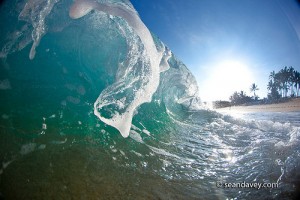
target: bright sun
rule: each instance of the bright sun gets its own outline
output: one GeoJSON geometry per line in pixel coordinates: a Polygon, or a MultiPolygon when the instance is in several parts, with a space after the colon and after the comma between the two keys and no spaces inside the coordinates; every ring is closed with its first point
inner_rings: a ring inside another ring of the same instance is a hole
{"type": "Polygon", "coordinates": [[[235,92],[233,91],[239,91],[244,90],[249,96],[249,89],[254,80],[253,76],[247,65],[239,61],[230,60],[226,60],[221,62],[212,68],[208,76],[204,82],[205,89],[200,93],[204,101],[223,100],[228,100],[230,96],[235,92]]]}

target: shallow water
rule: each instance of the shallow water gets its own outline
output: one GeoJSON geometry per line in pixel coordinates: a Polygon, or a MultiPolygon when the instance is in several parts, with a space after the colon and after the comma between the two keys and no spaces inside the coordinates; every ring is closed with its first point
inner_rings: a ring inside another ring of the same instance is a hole
{"type": "MultiPolygon", "coordinates": [[[[85,135],[62,136],[60,141],[52,141],[48,136],[52,133],[47,131],[44,136],[37,138],[20,142],[22,146],[6,143],[6,149],[1,178],[1,191],[5,198],[9,199],[72,198],[105,199],[109,198],[118,199],[213,199],[238,198],[247,199],[255,197],[266,199],[289,199],[293,197],[297,181],[300,151],[299,146],[299,127],[292,125],[291,116],[297,117],[300,113],[291,113],[281,114],[281,120],[284,115],[289,116],[287,122],[276,122],[267,118],[268,113],[251,114],[243,117],[248,119],[236,118],[217,114],[210,111],[196,111],[188,114],[184,120],[177,121],[173,118],[170,123],[170,127],[162,133],[150,136],[136,130],[137,136],[125,139],[118,135],[109,133],[103,130],[99,133],[85,135]],[[230,183],[278,183],[278,188],[263,188],[259,189],[251,188],[216,188],[218,181],[230,183]]],[[[1,141],[18,141],[2,128],[2,136],[1,141]]]]}

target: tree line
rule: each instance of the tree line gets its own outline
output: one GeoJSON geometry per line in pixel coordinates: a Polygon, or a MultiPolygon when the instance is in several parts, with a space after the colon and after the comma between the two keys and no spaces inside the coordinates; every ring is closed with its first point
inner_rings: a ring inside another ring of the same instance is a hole
{"type": "Polygon", "coordinates": [[[285,66],[285,67],[276,73],[275,71],[272,71],[269,76],[269,82],[267,88],[269,91],[268,98],[271,99],[278,99],[282,97],[282,98],[290,96],[291,97],[299,97],[300,77],[300,73],[293,68],[294,67],[289,67],[289,68],[285,66]]]}
{"type": "MultiPolygon", "coordinates": [[[[265,102],[263,103],[277,101],[283,98],[292,97],[299,97],[300,93],[300,73],[292,67],[286,67],[285,65],[285,67],[278,71],[279,72],[272,71],[269,76],[269,81],[267,86],[268,92],[269,90],[268,97],[261,101],[265,102]]],[[[254,103],[258,102],[259,97],[257,96],[255,92],[260,89],[258,87],[255,83],[253,83],[250,88],[250,90],[253,94],[253,96],[249,96],[245,94],[247,93],[243,91],[237,92],[235,92],[229,97],[231,105],[238,105],[250,103],[254,103]]]]}
{"type": "Polygon", "coordinates": [[[249,96],[243,91],[237,92],[237,91],[232,94],[229,99],[230,99],[230,103],[229,101],[214,101],[213,103],[213,107],[216,108],[228,107],[228,106],[245,104],[254,102],[258,102],[256,101],[260,98],[256,95],[256,91],[259,90],[258,86],[254,83],[253,83],[250,88],[250,92],[254,93],[253,94],[253,96],[249,96]]]}

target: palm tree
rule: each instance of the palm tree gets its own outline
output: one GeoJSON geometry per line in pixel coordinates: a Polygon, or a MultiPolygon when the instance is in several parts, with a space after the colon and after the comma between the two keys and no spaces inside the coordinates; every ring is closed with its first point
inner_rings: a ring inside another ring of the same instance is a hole
{"type": "Polygon", "coordinates": [[[290,76],[288,68],[285,66],[283,70],[283,89],[285,93],[285,97],[287,97],[287,95],[289,88],[288,83],[289,85],[289,74],[290,76]]]}
{"type": "Polygon", "coordinates": [[[269,91],[268,98],[274,100],[275,100],[279,98],[280,98],[280,94],[278,92],[278,88],[275,83],[271,80],[270,80],[267,86],[267,88],[270,92],[269,91]]]}
{"type": "Polygon", "coordinates": [[[250,91],[254,93],[254,99],[256,99],[256,95],[255,91],[259,90],[258,86],[254,83],[251,85],[250,91]]]}
{"type": "Polygon", "coordinates": [[[287,97],[287,93],[289,88],[288,84],[289,82],[289,72],[287,67],[285,66],[284,68],[279,71],[279,72],[275,74],[275,82],[278,86],[278,89],[282,92],[280,92],[282,95],[282,97],[287,97]]]}
{"type": "Polygon", "coordinates": [[[289,68],[285,66],[285,67],[281,69],[278,73],[275,73],[275,71],[272,71],[269,76],[268,90],[271,92],[270,95],[271,98],[279,96],[276,94],[278,93],[282,97],[287,97],[289,92],[291,97],[300,95],[300,73],[293,68],[294,67],[289,67],[289,68]]]}
{"type": "Polygon", "coordinates": [[[269,78],[269,79],[274,81],[276,74],[274,70],[270,73],[269,78]]]}
{"type": "MultiPolygon", "coordinates": [[[[267,89],[271,91],[274,87],[275,89],[275,85],[273,81],[273,80],[271,80],[268,82],[267,89]]],[[[251,88],[250,87],[250,89],[251,89],[251,88]]]]}
{"type": "Polygon", "coordinates": [[[241,92],[234,92],[234,94],[229,97],[231,98],[229,98],[232,104],[234,105],[238,105],[246,103],[251,102],[251,98],[245,94],[247,93],[243,91],[239,91],[241,92]]]}
{"type": "Polygon", "coordinates": [[[279,73],[275,73],[274,69],[270,74],[269,76],[269,80],[270,80],[268,84],[268,90],[270,90],[271,94],[275,94],[276,92],[274,91],[276,91],[281,94],[283,95],[282,88],[281,80],[282,75],[278,72],[279,73]]]}
{"type": "Polygon", "coordinates": [[[295,71],[295,75],[294,76],[295,80],[295,84],[297,95],[298,98],[299,96],[299,91],[300,87],[299,89],[300,85],[300,73],[297,71],[295,71]]]}
{"type": "Polygon", "coordinates": [[[294,94],[295,78],[295,71],[293,67],[289,67],[288,70],[288,82],[290,90],[290,96],[292,97],[296,94],[294,94]]]}
{"type": "Polygon", "coordinates": [[[240,94],[239,94],[241,98],[242,96],[242,98],[246,96],[246,93],[245,92],[241,90],[240,94]]]}

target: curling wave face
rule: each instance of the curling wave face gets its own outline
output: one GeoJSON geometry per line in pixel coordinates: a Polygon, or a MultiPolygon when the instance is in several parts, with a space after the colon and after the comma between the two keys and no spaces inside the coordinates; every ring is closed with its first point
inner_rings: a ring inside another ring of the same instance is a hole
{"type": "MultiPolygon", "coordinates": [[[[128,49],[126,61],[118,63],[118,68],[115,82],[103,90],[94,104],[94,114],[101,120],[107,124],[114,127],[121,133],[123,137],[128,137],[130,130],[132,119],[139,106],[147,102],[151,102],[153,95],[156,91],[159,85],[160,80],[160,72],[166,72],[170,67],[168,61],[172,54],[168,48],[163,45],[160,41],[156,45],[151,34],[129,2],[125,3],[102,3],[90,0],[77,0],[70,5],[69,12],[70,18],[77,20],[87,15],[92,11],[96,11],[103,15],[108,15],[114,19],[119,27],[120,36],[126,39],[128,49]]],[[[45,23],[45,19],[50,13],[54,5],[58,3],[58,0],[42,1],[38,3],[34,1],[27,2],[19,16],[19,20],[27,21],[33,26],[32,35],[33,44],[30,51],[29,58],[34,59],[36,53],[36,49],[47,30],[45,23]]],[[[2,49],[5,56],[16,49],[10,47],[8,50],[2,49]]],[[[185,77],[193,81],[193,90],[198,90],[192,74],[191,77],[185,77]]],[[[183,101],[190,101],[190,97],[195,98],[197,98],[197,91],[193,91],[193,95],[183,101]]],[[[90,23],[94,23],[96,19],[95,15],[90,18],[90,23]]],[[[14,38],[10,43],[16,43],[19,38],[14,38]]],[[[26,44],[30,43],[26,40],[26,44]]],[[[185,84],[182,80],[181,84],[185,84]]],[[[184,103],[179,101],[176,103],[184,103]]]]}
{"type": "MultiPolygon", "coordinates": [[[[129,61],[129,66],[124,66],[127,68],[123,74],[119,73],[117,81],[107,89],[102,92],[94,105],[94,114],[105,123],[118,129],[123,137],[128,137],[130,130],[132,118],[136,109],[142,104],[146,102],[150,102],[154,93],[159,85],[159,65],[162,58],[162,52],[157,51],[155,44],[149,31],[142,21],[141,21],[136,12],[118,5],[97,3],[98,2],[87,0],[80,0],[74,2],[70,9],[69,13],[71,18],[76,19],[82,17],[87,14],[92,10],[101,11],[107,14],[119,17],[125,20],[128,24],[138,36],[135,40],[140,39],[143,45],[143,54],[142,65],[135,66],[136,64],[133,60],[138,59],[131,55],[128,57],[129,61]],[[107,113],[107,107],[110,111],[114,107],[109,118],[105,117],[101,113],[104,109],[107,113]],[[131,72],[137,73],[131,79],[130,81],[126,80],[131,72]],[[130,92],[130,96],[126,95],[130,92]]],[[[131,47],[131,52],[135,47],[131,47]]],[[[132,43],[131,39],[128,43],[132,43]]]]}

